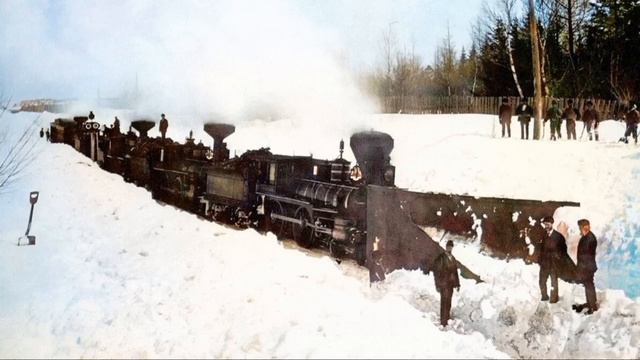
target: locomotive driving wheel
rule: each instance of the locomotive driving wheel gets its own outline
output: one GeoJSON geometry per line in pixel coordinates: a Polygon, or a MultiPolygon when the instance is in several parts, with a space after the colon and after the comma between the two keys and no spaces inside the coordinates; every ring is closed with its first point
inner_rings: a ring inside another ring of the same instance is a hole
{"type": "Polygon", "coordinates": [[[292,232],[293,238],[299,246],[309,248],[313,246],[315,242],[315,237],[313,223],[312,218],[308,210],[303,207],[301,207],[296,210],[294,217],[300,222],[293,224],[292,232]]]}
{"type": "Polygon", "coordinates": [[[267,225],[268,230],[272,232],[279,238],[285,237],[288,223],[283,220],[272,217],[275,215],[286,216],[285,210],[280,202],[269,202],[269,208],[267,217],[268,227],[267,225]]]}

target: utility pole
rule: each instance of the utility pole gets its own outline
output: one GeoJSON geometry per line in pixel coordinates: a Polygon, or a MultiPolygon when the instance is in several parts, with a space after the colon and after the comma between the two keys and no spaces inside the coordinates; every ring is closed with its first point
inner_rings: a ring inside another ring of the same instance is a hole
{"type": "Polygon", "coordinates": [[[542,136],[542,118],[543,108],[542,85],[542,75],[540,57],[540,51],[538,37],[537,21],[535,14],[534,0],[529,0],[530,13],[530,17],[529,21],[530,29],[532,52],[532,61],[534,77],[534,132],[533,140],[540,140],[542,136]]]}

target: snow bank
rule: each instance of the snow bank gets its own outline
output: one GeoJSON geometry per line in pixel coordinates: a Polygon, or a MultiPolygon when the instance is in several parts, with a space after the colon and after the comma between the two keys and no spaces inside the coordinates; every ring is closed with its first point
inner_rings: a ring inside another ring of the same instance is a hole
{"type": "Polygon", "coordinates": [[[230,358],[299,357],[327,358],[360,357],[370,358],[405,357],[413,358],[506,357],[478,332],[463,334],[442,332],[431,318],[392,293],[374,297],[370,294],[368,280],[345,276],[338,264],[328,257],[309,256],[299,251],[287,249],[271,235],[261,235],[252,230],[238,231],[199,219],[195,216],[155,202],[147,191],[123,182],[120,177],[107,173],[68,146],[43,144],[40,155],[32,165],[30,176],[24,178],[3,200],[3,216],[0,220],[0,267],[0,291],[3,305],[0,310],[0,356],[7,357],[214,357],[230,358]],[[42,194],[36,208],[31,233],[37,236],[36,247],[16,247],[16,241],[24,229],[28,207],[27,192],[38,189],[42,194]]]}
{"type": "MultiPolygon", "coordinates": [[[[482,115],[377,115],[340,124],[327,129],[322,123],[291,120],[241,122],[228,142],[232,152],[269,145],[276,152],[330,158],[337,156],[339,139],[347,140],[354,129],[372,128],[388,132],[396,139],[392,160],[397,168],[397,185],[415,190],[520,198],[580,201],[581,208],[559,208],[554,217],[568,225],[570,254],[574,255],[578,238],[575,220],[587,216],[599,241],[596,282],[601,309],[591,317],[572,313],[570,305],[585,299],[582,287],[560,282],[560,303],[552,305],[538,302],[537,266],[527,266],[518,260],[506,263],[478,254],[478,245],[462,246],[460,238],[453,254],[488,281],[479,285],[464,280],[460,292],[454,294],[451,330],[443,332],[438,326],[439,300],[430,277],[415,272],[397,271],[384,283],[369,287],[366,271],[346,261],[339,265],[330,259],[286,248],[271,235],[229,229],[153,201],[147,191],[124,183],[120,177],[106,173],[68,146],[40,143],[40,154],[25,176],[2,199],[0,225],[0,339],[0,355],[4,357],[452,357],[638,357],[640,304],[609,288],[622,288],[633,297],[638,296],[638,209],[637,186],[640,169],[638,147],[616,143],[624,125],[609,120],[602,124],[602,142],[525,142],[515,139],[494,139],[492,134],[495,117],[482,115]],[[31,233],[38,237],[38,246],[25,248],[14,245],[24,231],[29,210],[28,191],[41,190],[31,233]]],[[[10,124],[27,124],[34,114],[5,115],[0,121],[0,131],[10,124]]],[[[189,128],[170,124],[170,136],[182,140],[189,128]]],[[[98,120],[110,123],[119,112],[96,112],[98,120]]],[[[39,120],[45,125],[56,116],[45,113],[39,120]]],[[[124,112],[123,127],[132,119],[124,112]]],[[[207,139],[196,129],[196,138],[207,139]]],[[[349,150],[344,157],[354,159],[349,150]]]]}

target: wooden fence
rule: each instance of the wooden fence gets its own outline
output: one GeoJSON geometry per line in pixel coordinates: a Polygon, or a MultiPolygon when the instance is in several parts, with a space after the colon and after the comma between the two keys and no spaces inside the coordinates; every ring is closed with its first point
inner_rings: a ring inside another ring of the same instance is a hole
{"type": "MultiPolygon", "coordinates": [[[[434,114],[441,113],[470,113],[493,114],[497,115],[498,109],[502,101],[503,97],[483,97],[461,96],[440,97],[436,96],[417,97],[413,96],[390,96],[382,99],[382,112],[387,113],[434,114]]],[[[582,112],[586,102],[590,100],[594,103],[595,108],[599,111],[602,119],[620,119],[623,113],[627,108],[627,104],[613,100],[573,98],[575,108],[578,108],[582,112]]],[[[514,110],[520,101],[520,97],[506,97],[514,110]]],[[[566,107],[569,98],[553,98],[557,100],[561,109],[566,107]]],[[[552,98],[546,98],[545,99],[545,110],[550,106],[552,98]]],[[[527,98],[529,104],[533,106],[533,98],[527,98]]]]}

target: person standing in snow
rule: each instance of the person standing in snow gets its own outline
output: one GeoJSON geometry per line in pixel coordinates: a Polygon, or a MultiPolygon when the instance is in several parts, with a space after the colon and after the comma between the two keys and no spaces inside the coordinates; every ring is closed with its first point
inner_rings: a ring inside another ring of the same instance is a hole
{"type": "Polygon", "coordinates": [[[168,121],[165,117],[165,113],[161,114],[161,119],[160,121],[159,128],[161,135],[162,139],[164,139],[166,138],[166,134],[168,127],[168,121]]]}
{"type": "Polygon", "coordinates": [[[561,119],[566,119],[567,137],[570,141],[572,138],[577,141],[576,132],[576,121],[580,119],[580,114],[579,110],[573,107],[573,100],[569,99],[567,103],[567,106],[563,112],[561,119]]]}
{"type": "Polygon", "coordinates": [[[502,129],[502,137],[505,138],[505,129],[509,137],[511,137],[511,131],[510,124],[511,126],[512,109],[508,102],[508,98],[503,98],[502,103],[499,109],[499,121],[501,125],[502,129]]]}
{"type": "Polygon", "coordinates": [[[625,114],[626,130],[624,136],[624,142],[628,144],[628,137],[632,135],[637,145],[638,140],[637,127],[640,120],[640,115],[635,104],[634,104],[630,110],[630,111],[625,114]]]}
{"type": "Polygon", "coordinates": [[[521,101],[517,108],[516,113],[518,117],[518,121],[520,122],[521,134],[521,139],[525,139],[525,133],[528,141],[529,135],[529,124],[533,115],[533,109],[528,104],[526,98],[521,98],[521,101]]]}
{"type": "Polygon", "coordinates": [[[596,293],[594,283],[594,275],[597,270],[596,259],[595,260],[596,254],[597,240],[595,236],[590,230],[590,222],[586,219],[582,219],[577,222],[582,236],[579,241],[577,252],[577,275],[579,280],[584,286],[588,310],[587,314],[591,314],[598,309],[597,304],[596,293]]]}
{"type": "Polygon", "coordinates": [[[542,224],[545,231],[540,246],[539,267],[540,265],[539,278],[539,285],[541,293],[541,301],[550,301],[550,303],[557,303],[559,299],[558,292],[558,278],[561,270],[563,257],[567,252],[566,242],[564,236],[557,231],[553,229],[554,220],[551,216],[547,216],[542,219],[542,224]],[[549,298],[547,290],[547,283],[549,276],[551,279],[551,298],[549,298]]]}
{"type": "Polygon", "coordinates": [[[458,272],[457,262],[452,253],[453,243],[450,239],[446,245],[446,251],[440,254],[436,259],[434,263],[433,268],[436,289],[440,294],[441,299],[440,304],[440,321],[442,326],[446,326],[450,317],[450,313],[453,290],[455,287],[458,291],[460,287],[458,272]]]}
{"type": "Polygon", "coordinates": [[[114,130],[113,130],[115,134],[120,134],[120,122],[117,116],[116,115],[114,120],[113,127],[114,130]]]}
{"type": "Polygon", "coordinates": [[[584,107],[582,118],[587,131],[589,135],[589,141],[593,140],[595,134],[595,141],[599,141],[598,127],[600,120],[600,115],[598,111],[593,107],[593,102],[588,100],[584,107]]]}
{"type": "Polygon", "coordinates": [[[552,100],[551,107],[547,111],[545,118],[545,123],[550,120],[550,128],[551,140],[561,139],[561,112],[559,108],[556,100],[552,100]]]}

